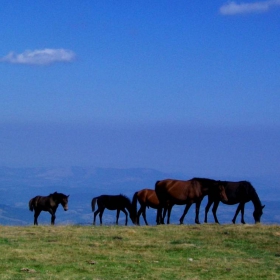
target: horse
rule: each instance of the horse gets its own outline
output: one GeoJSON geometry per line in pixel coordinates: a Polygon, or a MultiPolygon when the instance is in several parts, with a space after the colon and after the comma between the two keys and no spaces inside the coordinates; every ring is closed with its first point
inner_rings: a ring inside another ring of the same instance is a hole
{"type": "Polygon", "coordinates": [[[184,218],[192,204],[196,202],[196,208],[195,223],[199,224],[199,212],[201,203],[203,198],[207,195],[211,197],[211,199],[216,199],[218,198],[226,202],[227,198],[223,184],[219,181],[203,178],[195,178],[185,181],[180,180],[166,179],[161,181],[157,181],[155,185],[155,191],[159,200],[160,204],[157,215],[157,219],[160,223],[164,223],[162,216],[162,208],[167,207],[168,214],[167,217],[167,223],[170,224],[170,216],[172,208],[175,204],[180,205],[187,204],[183,213],[180,219],[180,224],[184,224],[183,223],[184,218]]]}
{"type": "Polygon", "coordinates": [[[96,217],[99,212],[100,221],[100,225],[102,225],[102,219],[103,213],[106,207],[109,210],[117,210],[116,221],[117,226],[120,212],[121,210],[125,215],[126,216],[125,225],[127,225],[128,219],[128,214],[126,210],[127,209],[129,213],[130,217],[130,218],[135,225],[136,221],[136,213],[133,211],[132,204],[129,198],[121,194],[119,195],[103,195],[93,198],[91,204],[92,208],[92,212],[94,212],[93,226],[94,224],[95,226],[96,217]],[[98,206],[98,208],[95,212],[95,206],[96,202],[98,206]]]}
{"type": "Polygon", "coordinates": [[[60,203],[65,211],[69,210],[68,209],[68,202],[69,194],[68,196],[62,193],[53,192],[55,193],[48,195],[50,196],[36,196],[29,201],[29,210],[32,211],[34,210],[34,225],[38,225],[38,221],[37,221],[39,214],[40,216],[41,211],[48,211],[51,215],[51,225],[54,225],[56,216],[55,215],[57,209],[60,203]]]}
{"type": "MultiPolygon", "coordinates": [[[[154,209],[158,209],[159,205],[159,201],[156,194],[154,190],[150,189],[142,189],[142,190],[135,192],[133,196],[132,205],[134,209],[135,213],[137,213],[137,217],[137,225],[140,225],[140,217],[142,213],[142,215],[144,219],[145,224],[148,225],[148,223],[146,217],[146,207],[150,207],[154,209]],[[138,201],[140,205],[140,209],[137,211],[137,201],[138,201]]],[[[163,218],[163,220],[166,214],[167,208],[164,208],[163,218]]],[[[159,223],[158,219],[157,221],[156,219],[157,224],[159,223]]]]}
{"type": "MultiPolygon", "coordinates": [[[[239,203],[238,207],[232,220],[233,224],[235,224],[238,215],[241,210],[241,223],[245,225],[244,214],[244,207],[247,202],[252,201],[254,208],[253,216],[255,221],[255,223],[259,223],[261,217],[263,213],[263,209],[266,205],[262,205],[258,195],[255,189],[250,182],[246,181],[232,182],[224,181],[225,191],[229,201],[221,201],[225,204],[229,205],[233,205],[239,203]]],[[[214,204],[212,210],[214,218],[216,223],[220,223],[217,218],[216,213],[220,200],[216,198],[214,199],[208,196],[208,202],[205,209],[205,218],[204,222],[207,223],[207,214],[213,202],[214,204]]]]}

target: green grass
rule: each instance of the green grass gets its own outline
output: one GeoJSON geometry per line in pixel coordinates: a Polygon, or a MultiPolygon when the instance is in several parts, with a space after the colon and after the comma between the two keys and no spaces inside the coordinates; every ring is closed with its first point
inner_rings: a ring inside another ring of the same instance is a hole
{"type": "Polygon", "coordinates": [[[253,225],[168,225],[158,226],[127,227],[123,226],[58,226],[0,227],[0,279],[85,279],[193,279],[280,279],[280,226],[253,225]]]}

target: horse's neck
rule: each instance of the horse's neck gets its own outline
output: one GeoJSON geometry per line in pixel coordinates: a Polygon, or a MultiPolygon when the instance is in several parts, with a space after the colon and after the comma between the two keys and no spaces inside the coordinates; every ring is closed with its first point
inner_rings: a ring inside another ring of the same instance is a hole
{"type": "Polygon", "coordinates": [[[252,190],[252,197],[251,199],[253,204],[255,208],[256,210],[256,208],[260,208],[261,206],[261,202],[258,195],[255,190],[252,190]]]}

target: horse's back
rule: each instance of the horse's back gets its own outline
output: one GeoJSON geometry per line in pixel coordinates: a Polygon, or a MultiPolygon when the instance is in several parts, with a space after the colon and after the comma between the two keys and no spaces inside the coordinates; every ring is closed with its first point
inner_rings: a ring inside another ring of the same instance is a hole
{"type": "Polygon", "coordinates": [[[192,201],[196,199],[202,195],[200,185],[197,181],[190,180],[186,181],[181,180],[165,179],[166,180],[159,181],[156,183],[155,190],[158,198],[160,202],[165,204],[169,202],[172,202],[176,204],[184,204],[188,200],[192,201]]]}
{"type": "Polygon", "coordinates": [[[235,182],[227,181],[225,185],[225,189],[228,200],[225,204],[235,204],[241,202],[247,202],[251,200],[251,196],[256,192],[254,188],[250,182],[246,181],[241,181],[235,182]]]}
{"type": "Polygon", "coordinates": [[[97,204],[99,208],[106,208],[110,210],[115,210],[121,208],[123,208],[129,204],[131,204],[130,200],[125,196],[123,195],[102,195],[96,198],[97,204]]]}
{"type": "Polygon", "coordinates": [[[159,201],[157,196],[155,190],[149,189],[144,189],[140,191],[139,191],[137,195],[139,203],[148,206],[148,207],[157,208],[159,204],[159,201]]]}

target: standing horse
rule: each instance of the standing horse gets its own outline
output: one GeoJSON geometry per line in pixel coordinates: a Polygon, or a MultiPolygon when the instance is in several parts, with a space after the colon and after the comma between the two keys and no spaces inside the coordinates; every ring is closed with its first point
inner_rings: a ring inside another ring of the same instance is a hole
{"type": "MultiPolygon", "coordinates": [[[[154,209],[158,209],[159,205],[159,201],[156,194],[154,190],[150,189],[142,189],[142,190],[135,192],[134,197],[133,195],[132,205],[134,210],[137,215],[137,225],[140,225],[140,221],[139,223],[141,213],[143,217],[146,225],[148,225],[148,223],[146,217],[146,207],[150,207],[154,209]],[[140,209],[137,213],[137,201],[138,201],[140,205],[140,209]]],[[[163,220],[166,214],[167,208],[164,208],[163,218],[163,220]]],[[[159,223],[158,220],[155,222],[159,223]]]]}
{"type": "Polygon", "coordinates": [[[117,226],[120,212],[121,210],[126,216],[125,226],[126,224],[127,226],[128,218],[128,214],[126,210],[127,209],[130,215],[130,218],[135,225],[136,221],[136,213],[134,213],[132,206],[132,204],[129,198],[125,196],[120,194],[121,195],[103,195],[93,198],[91,204],[92,208],[92,212],[94,212],[93,225],[95,225],[96,217],[99,212],[100,222],[101,226],[102,224],[102,219],[103,213],[105,209],[106,208],[110,210],[117,210],[116,221],[117,226]],[[95,208],[95,205],[97,202],[98,208],[95,212],[94,213],[95,208]]]}
{"type": "Polygon", "coordinates": [[[155,187],[155,191],[160,202],[160,206],[158,210],[157,219],[160,223],[164,223],[162,216],[162,208],[167,207],[168,211],[167,223],[169,224],[170,220],[170,216],[172,208],[175,204],[180,205],[187,204],[183,213],[180,219],[180,224],[183,224],[183,220],[189,209],[192,204],[196,202],[196,210],[195,223],[199,224],[199,211],[202,199],[207,195],[214,199],[218,198],[222,200],[227,200],[225,189],[221,182],[210,179],[200,178],[193,178],[193,179],[186,181],[168,179],[156,182],[155,187]]]}
{"type": "Polygon", "coordinates": [[[66,212],[68,209],[68,200],[69,194],[68,196],[61,193],[53,192],[55,193],[48,195],[50,196],[37,196],[33,198],[29,201],[29,210],[32,211],[34,210],[34,225],[38,225],[38,221],[37,221],[39,214],[40,216],[41,211],[48,211],[51,215],[51,224],[54,225],[56,216],[55,215],[57,209],[60,203],[66,212]]]}
{"type": "MultiPolygon", "coordinates": [[[[255,189],[250,182],[245,181],[235,182],[231,182],[225,181],[223,183],[225,187],[226,194],[228,198],[228,201],[221,201],[225,204],[229,205],[233,205],[239,203],[235,214],[232,221],[235,225],[236,218],[241,210],[241,223],[245,224],[244,215],[244,211],[245,203],[252,201],[254,208],[253,216],[256,223],[260,222],[260,219],[263,213],[263,209],[266,205],[262,205],[255,189]]],[[[207,223],[207,214],[213,202],[214,204],[212,210],[214,218],[216,223],[220,223],[217,218],[216,213],[220,200],[209,197],[208,202],[205,209],[205,218],[204,222],[207,223]]]]}

